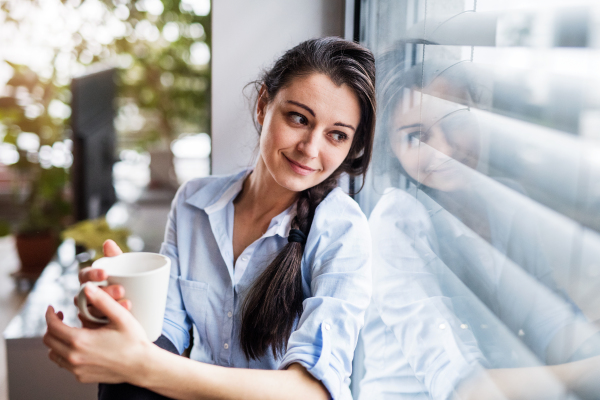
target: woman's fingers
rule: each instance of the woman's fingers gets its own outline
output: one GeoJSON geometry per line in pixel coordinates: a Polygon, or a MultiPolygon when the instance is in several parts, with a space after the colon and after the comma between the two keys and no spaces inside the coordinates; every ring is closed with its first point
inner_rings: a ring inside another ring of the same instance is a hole
{"type": "Polygon", "coordinates": [[[43,337],[43,343],[58,355],[66,359],[67,359],[70,353],[71,349],[70,345],[62,341],[50,333],[48,331],[43,337]]]}
{"type": "Polygon", "coordinates": [[[53,335],[58,339],[65,343],[71,343],[73,336],[73,328],[69,327],[63,323],[61,319],[54,311],[53,307],[49,306],[47,310],[45,315],[48,328],[47,333],[53,335]]]}
{"type": "MultiPolygon", "coordinates": [[[[124,308],[129,311],[131,311],[132,305],[131,301],[127,299],[123,298],[124,293],[124,289],[120,286],[113,286],[109,287],[115,290],[105,290],[108,288],[101,288],[106,292],[114,299],[124,308]]],[[[88,299],[88,303],[87,307],[90,314],[94,317],[101,318],[105,317],[105,315],[92,305],[88,299]]],[[[104,324],[99,324],[86,320],[80,313],[79,317],[84,327],[93,329],[101,326],[104,324]]],[[[78,306],[78,296],[74,298],[74,303],[77,308],[78,306]]]]}
{"type": "Polygon", "coordinates": [[[106,280],[108,278],[108,274],[103,270],[98,268],[86,267],[81,270],[78,275],[80,284],[90,281],[94,281],[99,282],[106,280]]]}
{"type": "Polygon", "coordinates": [[[122,285],[111,285],[109,286],[101,288],[114,299],[117,300],[123,299],[125,295],[125,291],[122,285]]]}
{"type": "MultiPolygon", "coordinates": [[[[88,305],[88,311],[94,316],[98,318],[102,318],[106,316],[95,307],[91,305],[88,305]]],[[[121,299],[116,301],[127,310],[130,311],[131,309],[131,301],[127,299],[121,299]]]]}
{"type": "Polygon", "coordinates": [[[131,301],[127,299],[120,299],[122,300],[118,300],[118,303],[127,310],[130,311],[131,311],[132,305],[131,301]]]}
{"type": "Polygon", "coordinates": [[[127,324],[133,317],[129,312],[105,292],[94,285],[90,284],[86,284],[85,293],[90,303],[92,303],[96,309],[108,318],[111,322],[121,326],[127,324]]]}
{"type": "MultiPolygon", "coordinates": [[[[124,300],[125,292],[124,288],[120,285],[112,285],[105,287],[101,287],[101,289],[107,293],[114,299],[118,301],[124,300]]],[[[78,296],[74,296],[74,303],[78,308],[78,296]]],[[[130,309],[130,306],[129,308],[126,309],[130,309]]]]}
{"type": "Polygon", "coordinates": [[[69,363],[65,357],[61,356],[51,349],[52,350],[49,350],[48,356],[50,360],[57,364],[59,367],[64,368],[72,372],[74,367],[69,363]]]}
{"type": "Polygon", "coordinates": [[[78,318],[81,322],[83,328],[92,329],[97,329],[102,327],[106,325],[107,324],[99,324],[88,320],[80,314],[79,313],[78,318]]]}
{"type": "Polygon", "coordinates": [[[111,257],[119,255],[123,253],[121,249],[118,246],[113,240],[109,239],[104,242],[103,247],[103,251],[105,256],[107,257],[111,257]]]}

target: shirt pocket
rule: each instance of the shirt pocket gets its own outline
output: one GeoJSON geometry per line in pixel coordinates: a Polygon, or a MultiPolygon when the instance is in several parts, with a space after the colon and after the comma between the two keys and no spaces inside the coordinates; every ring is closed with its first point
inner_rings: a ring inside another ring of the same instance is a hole
{"type": "Polygon", "coordinates": [[[208,297],[208,293],[209,285],[204,282],[182,279],[180,276],[178,279],[181,290],[183,302],[188,316],[196,327],[200,337],[195,339],[205,343],[207,339],[207,313],[209,304],[208,297]]]}

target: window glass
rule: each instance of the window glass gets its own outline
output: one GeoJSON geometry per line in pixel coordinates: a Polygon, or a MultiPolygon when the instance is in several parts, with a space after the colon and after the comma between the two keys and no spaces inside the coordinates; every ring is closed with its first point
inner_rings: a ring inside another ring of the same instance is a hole
{"type": "Polygon", "coordinates": [[[358,201],[369,218],[373,240],[373,300],[367,313],[355,369],[353,387],[355,399],[597,399],[600,395],[600,23],[600,5],[597,1],[497,0],[374,0],[361,2],[361,41],[374,52],[377,62],[378,122],[372,166],[358,201]]]}

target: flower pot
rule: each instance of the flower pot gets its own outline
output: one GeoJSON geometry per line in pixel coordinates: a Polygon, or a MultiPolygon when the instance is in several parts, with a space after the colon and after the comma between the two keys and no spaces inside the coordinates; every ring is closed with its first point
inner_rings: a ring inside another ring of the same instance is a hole
{"type": "Polygon", "coordinates": [[[30,234],[16,234],[16,245],[18,254],[21,261],[21,267],[20,274],[26,276],[39,276],[45,267],[51,260],[55,253],[58,247],[58,241],[56,235],[49,231],[30,234]]]}

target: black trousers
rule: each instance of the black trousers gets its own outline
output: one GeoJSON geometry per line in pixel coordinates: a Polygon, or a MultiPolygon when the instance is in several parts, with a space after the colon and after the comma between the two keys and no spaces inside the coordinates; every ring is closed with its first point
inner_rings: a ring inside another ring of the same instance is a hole
{"type": "MultiPolygon", "coordinates": [[[[98,398],[100,400],[168,400],[169,398],[151,391],[147,389],[126,383],[118,384],[107,384],[99,383],[98,398]]],[[[162,334],[154,343],[159,347],[175,354],[179,355],[178,351],[171,341],[162,334]]]]}

